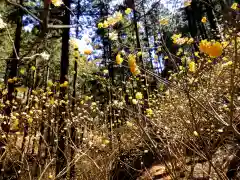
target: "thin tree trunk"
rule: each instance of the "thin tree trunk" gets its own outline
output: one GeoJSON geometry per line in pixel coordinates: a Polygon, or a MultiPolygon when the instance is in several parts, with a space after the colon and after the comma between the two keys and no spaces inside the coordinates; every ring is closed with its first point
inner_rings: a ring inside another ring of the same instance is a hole
{"type": "MultiPolygon", "coordinates": [[[[72,111],[74,112],[76,100],[76,89],[77,73],[77,68],[78,70],[77,64],[77,60],[75,60],[74,65],[74,70],[73,85],[72,106],[72,111]]],[[[72,121],[71,130],[71,141],[74,145],[76,143],[76,133],[74,124],[72,121]]],[[[76,175],[75,169],[75,165],[74,162],[70,169],[70,179],[73,180],[74,180],[76,175]]],[[[74,158],[75,150],[73,145],[71,149],[70,156],[70,162],[72,162],[74,158]]],[[[78,0],[78,4],[77,7],[78,11],[77,16],[77,20],[79,19],[80,15],[80,0],[78,0]]],[[[78,26],[76,29],[76,38],[78,38],[79,32],[78,26]]],[[[79,49],[76,50],[79,51],[79,49]]]]}
{"type": "MultiPolygon", "coordinates": [[[[56,171],[56,175],[57,175],[66,167],[67,161],[66,157],[65,156],[65,143],[66,131],[64,130],[65,124],[65,120],[66,106],[63,102],[62,104],[59,108],[59,112],[60,118],[58,124],[58,146],[57,150],[56,171]]],[[[62,52],[61,57],[60,80],[60,84],[63,84],[66,80],[68,83],[68,79],[67,77],[68,73],[69,61],[69,32],[69,28],[65,28],[64,30],[63,28],[62,39],[62,52]]],[[[69,25],[70,23],[70,13],[68,9],[66,9],[71,7],[70,6],[70,1],[68,0],[64,0],[64,4],[68,8],[65,9],[65,14],[63,18],[63,24],[65,25],[69,25]]],[[[61,86],[60,89],[60,98],[65,101],[65,95],[66,97],[68,87],[66,86],[61,86]]],[[[66,174],[60,177],[64,179],[66,176],[66,174]]]]}
{"type": "MultiPolygon", "coordinates": [[[[133,18],[135,31],[136,39],[137,46],[137,50],[141,52],[142,51],[141,46],[139,34],[137,22],[137,13],[135,7],[135,1],[133,0],[131,0],[132,4],[131,6],[133,7],[133,16],[134,14],[133,18]]],[[[139,63],[141,67],[145,69],[145,66],[142,55],[141,53],[139,57],[139,63]]],[[[146,90],[144,90],[143,95],[144,95],[144,99],[148,99],[148,91],[146,90]]],[[[146,87],[147,81],[146,76],[146,72],[145,71],[144,81],[145,82],[143,82],[146,87]]],[[[146,101],[144,101],[144,108],[147,108],[148,106],[148,102],[146,101]]]]}
{"type": "MultiPolygon", "coordinates": [[[[21,9],[18,9],[17,24],[15,36],[14,46],[13,49],[13,53],[9,63],[9,75],[8,79],[12,79],[17,76],[17,72],[18,62],[20,47],[21,36],[22,24],[22,13],[21,9]]],[[[12,109],[12,101],[14,98],[14,89],[15,87],[14,82],[10,82],[12,81],[8,82],[8,90],[7,99],[10,103],[7,107],[6,106],[5,113],[8,117],[11,113],[12,109]]],[[[2,123],[2,129],[7,133],[8,133],[10,129],[10,126],[7,121],[7,123],[2,123]]],[[[21,5],[23,2],[23,0],[21,0],[20,3],[21,5]]]]}
{"type": "Polygon", "coordinates": [[[149,30],[147,24],[146,15],[145,10],[144,1],[142,1],[142,7],[144,15],[144,27],[146,40],[146,44],[148,49],[149,57],[151,67],[153,70],[153,64],[152,60],[151,49],[148,47],[150,47],[149,38],[149,30]]]}
{"type": "MultiPolygon", "coordinates": [[[[132,0],[133,12],[134,18],[133,16],[134,24],[135,32],[136,36],[137,50],[140,51],[141,51],[141,46],[140,41],[138,28],[137,21],[137,15],[136,13],[134,0],[132,0]]],[[[140,55],[139,58],[139,60],[142,66],[144,64],[143,62],[142,55],[140,55]]]]}

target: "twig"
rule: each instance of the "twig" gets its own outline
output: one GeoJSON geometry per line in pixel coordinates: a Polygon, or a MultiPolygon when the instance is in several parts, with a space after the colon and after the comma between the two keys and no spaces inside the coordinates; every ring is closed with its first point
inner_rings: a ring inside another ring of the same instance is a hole
{"type": "Polygon", "coordinates": [[[39,180],[41,180],[44,174],[48,168],[52,163],[55,159],[54,157],[47,165],[43,171],[38,179],[39,180]]]}
{"type": "Polygon", "coordinates": [[[6,27],[8,34],[8,36],[13,46],[14,52],[16,56],[16,57],[19,61],[19,56],[18,56],[14,42],[11,37],[10,33],[7,26],[6,27]]]}
{"type": "Polygon", "coordinates": [[[233,61],[233,64],[231,69],[231,73],[230,88],[230,112],[229,114],[230,122],[231,127],[233,123],[234,104],[233,103],[234,99],[235,95],[234,97],[235,85],[234,83],[235,73],[237,62],[238,56],[237,41],[237,37],[236,35],[234,39],[235,47],[234,45],[235,51],[235,57],[233,61]]]}

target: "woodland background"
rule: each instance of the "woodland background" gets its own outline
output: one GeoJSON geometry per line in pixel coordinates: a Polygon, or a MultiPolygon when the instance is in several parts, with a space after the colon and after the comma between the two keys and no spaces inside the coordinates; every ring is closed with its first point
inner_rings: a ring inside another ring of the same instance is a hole
{"type": "Polygon", "coordinates": [[[120,1],[100,0],[0,0],[0,7],[0,121],[1,125],[0,148],[0,179],[39,179],[86,179],[95,180],[111,179],[116,180],[147,179],[239,179],[240,131],[239,123],[240,107],[240,47],[240,1],[224,0],[189,0],[185,1],[133,0],[120,1]]]}

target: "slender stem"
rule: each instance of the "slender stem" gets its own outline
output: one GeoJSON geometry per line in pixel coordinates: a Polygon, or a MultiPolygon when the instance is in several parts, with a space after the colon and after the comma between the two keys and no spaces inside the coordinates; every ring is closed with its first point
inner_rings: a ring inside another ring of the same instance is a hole
{"type": "Polygon", "coordinates": [[[233,124],[233,118],[234,110],[234,106],[233,101],[234,103],[234,99],[235,83],[234,85],[235,72],[237,64],[238,55],[237,52],[238,54],[237,49],[237,36],[235,36],[234,41],[235,45],[234,50],[235,48],[235,57],[233,61],[233,64],[231,69],[231,73],[230,88],[230,114],[229,112],[230,123],[231,127],[233,124]]]}

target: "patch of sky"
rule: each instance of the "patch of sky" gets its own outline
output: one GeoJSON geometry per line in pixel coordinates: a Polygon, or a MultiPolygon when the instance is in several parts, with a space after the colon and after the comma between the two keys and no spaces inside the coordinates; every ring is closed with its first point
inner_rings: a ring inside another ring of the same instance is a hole
{"type": "Polygon", "coordinates": [[[35,20],[35,19],[28,15],[23,16],[23,20],[22,18],[23,24],[23,30],[27,32],[31,32],[33,28],[37,25],[39,25],[39,22],[35,20]]]}

